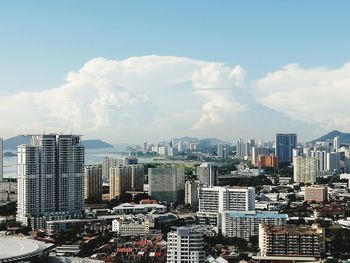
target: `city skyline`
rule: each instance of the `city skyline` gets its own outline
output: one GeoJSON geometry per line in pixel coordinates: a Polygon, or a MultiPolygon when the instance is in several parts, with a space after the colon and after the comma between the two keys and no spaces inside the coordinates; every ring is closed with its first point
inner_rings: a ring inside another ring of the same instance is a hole
{"type": "Polygon", "coordinates": [[[172,3],[168,5],[157,1],[135,5],[108,1],[103,5],[62,2],[52,4],[10,1],[2,3],[0,14],[0,30],[3,40],[0,44],[0,69],[3,73],[0,85],[0,108],[3,113],[0,133],[5,138],[18,134],[50,132],[76,133],[83,134],[85,138],[99,138],[114,143],[130,143],[161,140],[185,135],[203,138],[216,137],[229,142],[241,137],[250,138],[272,139],[276,133],[297,133],[301,141],[308,141],[332,130],[350,131],[350,121],[347,103],[349,77],[349,37],[346,33],[348,21],[346,11],[349,4],[341,1],[339,5],[313,1],[301,5],[290,1],[281,4],[268,1],[261,3],[256,2],[238,3],[222,2],[221,6],[208,3],[187,3],[186,7],[172,3]],[[62,20],[61,14],[65,15],[66,20],[62,20]]]}

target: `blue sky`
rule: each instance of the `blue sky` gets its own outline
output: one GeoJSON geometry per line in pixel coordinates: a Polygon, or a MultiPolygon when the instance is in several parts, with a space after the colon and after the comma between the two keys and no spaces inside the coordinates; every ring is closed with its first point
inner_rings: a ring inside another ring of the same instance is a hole
{"type": "MultiPolygon", "coordinates": [[[[223,62],[228,67],[239,65],[245,69],[245,85],[251,85],[266,77],[268,73],[278,72],[287,64],[296,63],[305,70],[324,66],[337,69],[350,60],[349,1],[0,1],[0,94],[5,98],[21,91],[32,92],[44,91],[58,87],[66,83],[67,74],[72,71],[77,71],[93,58],[100,57],[118,61],[146,55],[185,57],[198,61],[223,62]]],[[[283,109],[276,104],[272,109],[283,113],[294,121],[307,121],[311,118],[291,115],[292,109],[283,109]]],[[[266,96],[257,100],[266,107],[271,107],[266,96]]],[[[318,116],[312,116],[313,122],[318,116]]],[[[315,136],[310,134],[306,137],[315,136]]]]}
{"type": "Polygon", "coordinates": [[[349,16],[350,3],[345,1],[189,1],[10,1],[1,1],[0,8],[0,51],[1,91],[12,89],[43,89],[63,83],[66,73],[81,66],[91,58],[101,56],[113,59],[122,59],[133,56],[152,54],[183,56],[196,59],[225,62],[232,65],[239,64],[247,69],[249,79],[254,79],[289,63],[299,63],[308,67],[326,65],[333,67],[343,64],[350,56],[349,16]]]}

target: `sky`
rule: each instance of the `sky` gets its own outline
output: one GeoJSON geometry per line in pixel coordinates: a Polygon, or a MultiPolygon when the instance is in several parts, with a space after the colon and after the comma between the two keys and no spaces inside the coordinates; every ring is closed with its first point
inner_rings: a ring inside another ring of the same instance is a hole
{"type": "Polygon", "coordinates": [[[81,134],[86,138],[100,138],[112,143],[137,143],[145,141],[155,142],[179,136],[216,137],[233,142],[239,138],[273,139],[276,132],[296,132],[301,140],[309,140],[335,129],[350,132],[350,110],[347,106],[350,95],[350,40],[348,11],[350,7],[350,1],[132,1],[8,1],[0,1],[0,136],[5,138],[20,134],[27,134],[47,132],[71,132],[81,134]]]}

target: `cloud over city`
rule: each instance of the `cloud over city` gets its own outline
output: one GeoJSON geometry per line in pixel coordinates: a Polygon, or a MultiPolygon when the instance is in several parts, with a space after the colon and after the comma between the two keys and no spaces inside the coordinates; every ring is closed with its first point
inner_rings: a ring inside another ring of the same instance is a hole
{"type": "Polygon", "coordinates": [[[262,137],[274,134],[282,122],[285,131],[296,132],[302,130],[310,137],[333,127],[346,131],[350,129],[350,120],[347,102],[350,92],[350,64],[346,64],[338,69],[320,68],[305,69],[295,64],[288,65],[267,75],[247,86],[245,70],[240,65],[230,66],[223,63],[196,60],[183,57],[149,55],[151,56],[132,57],[124,60],[110,60],[103,58],[93,58],[78,70],[68,73],[64,84],[55,88],[38,91],[23,91],[8,95],[0,96],[0,110],[7,113],[2,119],[3,130],[6,136],[10,136],[15,126],[18,133],[49,132],[75,132],[90,138],[99,137],[114,142],[130,142],[171,138],[175,136],[190,135],[205,137],[221,137],[228,140],[236,139],[242,133],[248,136],[256,134],[255,128],[263,127],[262,137]]]}

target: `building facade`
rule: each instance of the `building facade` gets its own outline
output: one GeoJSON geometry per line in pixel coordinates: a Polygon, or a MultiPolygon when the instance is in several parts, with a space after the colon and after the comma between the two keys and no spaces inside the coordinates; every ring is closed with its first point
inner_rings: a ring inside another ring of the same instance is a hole
{"type": "Polygon", "coordinates": [[[152,198],[160,201],[175,202],[184,202],[185,182],[185,177],[184,170],[182,167],[171,166],[167,167],[149,168],[148,171],[148,176],[149,186],[148,193],[152,198]]]}
{"type": "Polygon", "coordinates": [[[311,186],[305,187],[305,193],[304,200],[308,202],[313,202],[311,201],[318,202],[324,202],[328,201],[328,188],[325,186],[320,186],[315,185],[311,186]]]}
{"type": "Polygon", "coordinates": [[[275,170],[277,170],[279,166],[278,158],[276,156],[272,155],[267,156],[265,155],[260,155],[258,158],[258,166],[261,170],[261,168],[270,167],[274,169],[275,170]]]}
{"type": "Polygon", "coordinates": [[[288,166],[291,162],[292,164],[293,158],[292,152],[297,146],[297,135],[295,134],[276,134],[276,139],[275,154],[279,161],[279,165],[282,167],[283,166],[288,166]]]}
{"type": "Polygon", "coordinates": [[[257,236],[259,233],[259,224],[263,223],[265,224],[278,226],[285,225],[288,215],[284,214],[279,214],[274,212],[258,211],[224,211],[222,214],[222,235],[229,237],[235,237],[242,238],[248,241],[251,236],[257,236]]]}
{"type": "Polygon", "coordinates": [[[84,180],[85,181],[84,186],[85,187],[84,196],[86,200],[101,200],[102,198],[102,165],[86,165],[84,171],[85,175],[84,180]]]}
{"type": "Polygon", "coordinates": [[[205,253],[204,246],[203,235],[197,232],[193,229],[189,227],[180,227],[173,231],[169,232],[167,235],[167,263],[181,263],[185,262],[190,263],[201,263],[205,261],[205,253]]]}
{"type": "Polygon", "coordinates": [[[312,157],[307,157],[296,156],[293,160],[294,169],[293,174],[294,172],[294,182],[301,183],[309,183],[313,184],[316,180],[317,170],[317,162],[316,158],[312,157]]]}
{"type": "Polygon", "coordinates": [[[221,219],[220,221],[221,213],[226,210],[245,211],[255,210],[255,187],[225,187],[215,186],[213,187],[199,187],[199,210],[197,213],[197,215],[201,224],[208,224],[219,227],[221,226],[221,219]]]}
{"type": "Polygon", "coordinates": [[[57,135],[34,135],[30,137],[30,143],[18,146],[18,195],[17,220],[24,224],[34,228],[45,227],[46,220],[51,220],[63,218],[73,218],[80,217],[81,213],[84,208],[84,148],[80,143],[80,136],[72,135],[57,135]]]}
{"type": "Polygon", "coordinates": [[[201,184],[209,186],[213,186],[217,185],[218,175],[218,168],[217,164],[213,163],[202,163],[201,165],[197,167],[197,178],[200,182],[201,184]]]}
{"type": "Polygon", "coordinates": [[[198,190],[200,185],[200,181],[198,180],[190,180],[185,182],[185,204],[189,204],[193,206],[197,206],[199,202],[198,195],[198,190]]]}
{"type": "Polygon", "coordinates": [[[294,226],[275,226],[263,224],[259,224],[259,247],[261,256],[288,256],[292,257],[296,256],[311,257],[320,257],[325,250],[325,230],[317,224],[313,224],[312,226],[304,226],[300,227],[294,226]]]}

